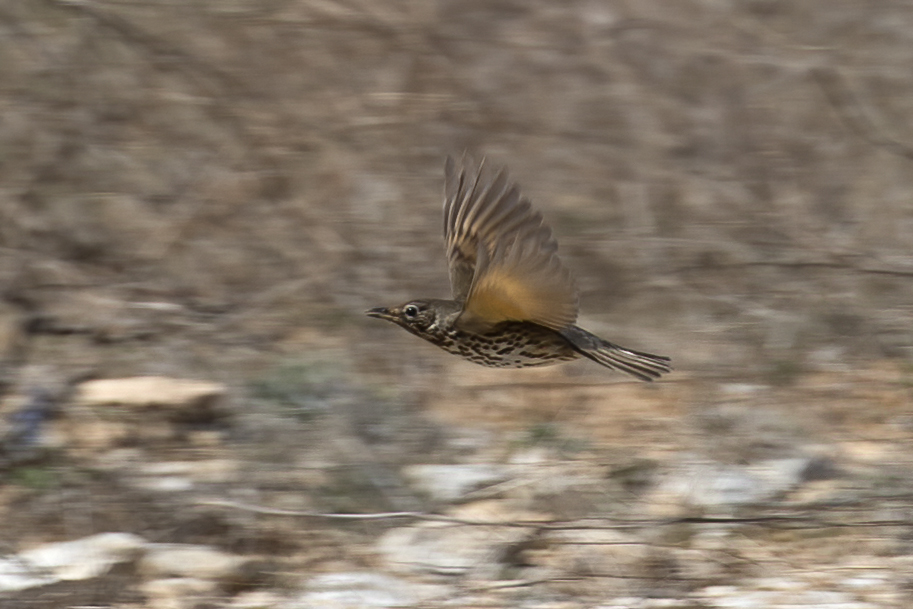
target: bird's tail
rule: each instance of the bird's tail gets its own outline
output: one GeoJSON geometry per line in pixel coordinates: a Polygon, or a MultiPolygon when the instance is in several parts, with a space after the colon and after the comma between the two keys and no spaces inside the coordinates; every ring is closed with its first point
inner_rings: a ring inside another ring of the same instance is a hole
{"type": "Polygon", "coordinates": [[[650,354],[624,348],[604,340],[593,334],[576,326],[572,325],[561,331],[562,336],[567,339],[574,349],[584,356],[605,367],[623,372],[644,381],[651,381],[672,370],[669,357],[650,354]]]}

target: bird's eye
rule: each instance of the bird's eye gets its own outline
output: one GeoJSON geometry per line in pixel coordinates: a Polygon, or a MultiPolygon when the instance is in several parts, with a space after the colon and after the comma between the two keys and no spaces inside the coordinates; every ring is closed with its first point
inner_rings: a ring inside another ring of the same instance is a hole
{"type": "Polygon", "coordinates": [[[404,314],[407,318],[411,319],[415,318],[418,314],[419,310],[417,306],[413,305],[407,305],[404,309],[404,314]]]}

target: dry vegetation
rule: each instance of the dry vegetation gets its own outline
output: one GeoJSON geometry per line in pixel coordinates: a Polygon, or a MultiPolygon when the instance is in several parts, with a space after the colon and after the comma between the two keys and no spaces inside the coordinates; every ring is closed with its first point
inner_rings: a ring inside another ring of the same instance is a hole
{"type": "MultiPolygon", "coordinates": [[[[650,469],[684,450],[734,464],[800,452],[805,444],[868,481],[849,492],[858,505],[907,481],[913,317],[913,8],[902,2],[748,0],[744,2],[548,0],[233,0],[229,1],[5,0],[0,7],[0,379],[10,396],[29,384],[64,385],[83,377],[160,374],[221,380],[231,386],[231,442],[217,450],[243,455],[261,498],[305,495],[293,508],[354,511],[435,508],[404,489],[398,471],[410,463],[458,461],[467,449],[441,439],[482,424],[499,438],[484,456],[504,460],[516,446],[539,445],[589,463],[606,477],[646,459],[650,469]],[[557,231],[565,261],[579,277],[586,325],[618,342],[673,356],[678,373],[658,389],[602,388],[607,376],[581,365],[537,375],[488,376],[361,314],[368,306],[448,293],[439,224],[443,157],[466,150],[504,162],[557,231]],[[857,469],[839,462],[862,442],[888,446],[857,469]],[[736,399],[719,387],[722,381],[766,388],[736,399]],[[330,463],[319,475],[303,466],[330,463]]],[[[8,545],[110,530],[136,531],[163,541],[213,540],[233,550],[295,557],[280,570],[331,569],[324,564],[376,565],[369,545],[387,524],[312,528],[175,507],[55,456],[54,483],[5,494],[0,529],[8,545]]],[[[697,585],[656,587],[656,595],[683,594],[697,585]]],[[[255,585],[288,585],[287,574],[255,585]]],[[[603,510],[605,496],[580,504],[603,510]]]]}

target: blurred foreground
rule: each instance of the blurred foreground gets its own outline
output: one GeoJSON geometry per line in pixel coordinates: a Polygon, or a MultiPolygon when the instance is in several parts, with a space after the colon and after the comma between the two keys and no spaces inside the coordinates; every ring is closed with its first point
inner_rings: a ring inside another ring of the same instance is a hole
{"type": "Polygon", "coordinates": [[[623,2],[202,2],[183,4],[14,0],[0,7],[0,417],[0,603],[5,607],[593,607],[907,607],[913,597],[913,472],[913,167],[913,10],[901,4],[659,1],[623,2]],[[505,164],[556,230],[563,258],[581,283],[583,325],[612,341],[673,356],[676,371],[662,382],[643,386],[584,362],[540,370],[502,371],[475,367],[361,313],[368,306],[449,293],[439,224],[443,157],[465,149],[505,164]]]}

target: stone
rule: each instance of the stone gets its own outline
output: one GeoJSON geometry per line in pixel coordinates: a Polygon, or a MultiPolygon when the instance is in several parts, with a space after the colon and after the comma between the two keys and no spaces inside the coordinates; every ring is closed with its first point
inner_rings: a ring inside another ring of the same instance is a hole
{"type": "Polygon", "coordinates": [[[210,580],[227,578],[238,573],[243,565],[249,562],[247,558],[227,553],[206,545],[186,544],[149,544],[139,564],[139,568],[147,577],[164,578],[170,577],[191,578],[210,580]]]}
{"type": "Polygon", "coordinates": [[[187,423],[209,423],[224,415],[215,406],[226,390],[225,386],[218,383],[161,377],[136,377],[87,381],[77,387],[73,402],[67,410],[67,416],[55,421],[55,427],[64,445],[81,456],[95,456],[104,451],[126,446],[151,446],[178,440],[186,441],[187,423]]]}
{"type": "Polygon", "coordinates": [[[453,501],[476,489],[501,482],[509,478],[509,473],[506,468],[494,465],[480,464],[450,465],[423,464],[404,468],[403,474],[413,487],[435,500],[442,501],[453,501]]]}
{"type": "Polygon", "coordinates": [[[283,598],[278,593],[268,590],[252,590],[254,591],[242,592],[236,595],[227,606],[229,609],[264,609],[276,607],[288,607],[282,602],[283,598]]]}
{"type": "Polygon", "coordinates": [[[453,594],[453,589],[446,585],[417,583],[379,573],[365,572],[340,572],[316,576],[306,583],[307,591],[295,600],[284,604],[287,609],[349,609],[399,607],[408,607],[422,605],[435,600],[447,598],[453,594]]]}
{"type": "Polygon", "coordinates": [[[147,600],[146,606],[150,609],[188,609],[198,606],[201,601],[213,596],[217,590],[217,586],[214,582],[197,578],[181,577],[168,578],[145,581],[140,588],[147,600]]]}
{"type": "Polygon", "coordinates": [[[79,404],[94,405],[157,406],[176,408],[190,408],[210,406],[226,393],[226,387],[220,383],[155,376],[105,379],[86,381],[78,386],[75,399],[79,404]]]}
{"type": "Polygon", "coordinates": [[[695,462],[682,464],[666,475],[655,490],[648,497],[651,513],[664,515],[675,512],[684,506],[726,509],[772,499],[799,486],[810,461],[808,458],[786,458],[767,460],[744,466],[722,464],[710,462],[695,462]]]}
{"type": "Polygon", "coordinates": [[[132,485],[137,488],[160,493],[178,493],[187,492],[193,489],[194,485],[193,481],[188,478],[177,476],[158,476],[156,477],[138,477],[132,480],[132,485]]]}
{"type": "Polygon", "coordinates": [[[461,520],[477,521],[481,524],[457,524],[445,522],[421,522],[412,526],[391,530],[381,537],[377,545],[378,550],[389,567],[396,571],[455,575],[470,572],[486,573],[493,578],[502,567],[501,560],[509,548],[529,538],[535,531],[535,522],[542,522],[550,518],[546,515],[514,510],[497,501],[481,501],[451,510],[450,515],[461,520]],[[522,522],[531,522],[530,527],[510,525],[522,522]]]}
{"type": "Polygon", "coordinates": [[[777,607],[788,607],[792,609],[876,609],[876,605],[856,600],[850,595],[839,591],[811,589],[808,584],[799,583],[797,590],[790,586],[780,589],[761,589],[728,585],[711,586],[695,592],[695,596],[702,601],[702,606],[718,609],[767,609],[777,607]]]}
{"type": "Polygon", "coordinates": [[[146,543],[141,537],[126,533],[103,533],[76,540],[44,544],[22,552],[12,557],[0,560],[0,591],[16,591],[63,581],[82,580],[101,576],[116,564],[132,561],[146,543]]]}
{"type": "Polygon", "coordinates": [[[164,492],[181,492],[193,489],[197,483],[223,483],[235,481],[238,477],[239,463],[231,459],[207,459],[209,460],[152,462],[135,467],[135,475],[130,478],[131,484],[136,487],[148,490],[164,492]]]}
{"type": "Polygon", "coordinates": [[[154,477],[163,476],[177,476],[190,478],[197,482],[206,483],[224,483],[236,481],[241,464],[236,460],[224,458],[215,458],[195,461],[163,461],[153,462],[142,465],[138,469],[142,475],[154,477]]]}

